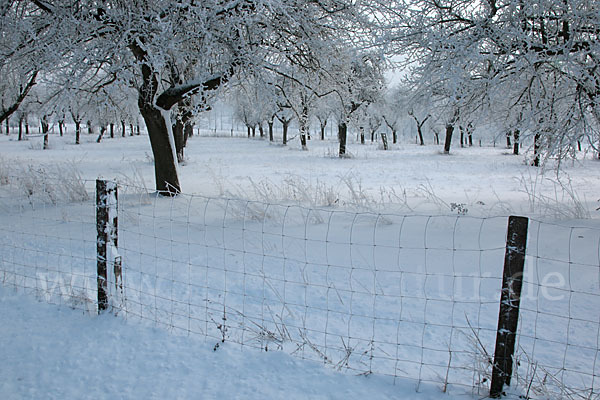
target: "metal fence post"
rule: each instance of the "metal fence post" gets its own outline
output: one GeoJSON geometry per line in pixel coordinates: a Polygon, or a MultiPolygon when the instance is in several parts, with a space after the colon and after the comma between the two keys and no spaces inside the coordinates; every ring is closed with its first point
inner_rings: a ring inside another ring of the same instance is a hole
{"type": "Polygon", "coordinates": [[[109,199],[113,196],[116,202],[117,188],[116,184],[102,180],[96,180],[96,214],[97,236],[97,286],[98,292],[97,296],[98,304],[98,312],[100,313],[108,308],[107,257],[107,250],[109,242],[116,247],[117,243],[117,216],[110,222],[110,207],[115,205],[109,199]]]}
{"type": "Polygon", "coordinates": [[[504,385],[510,385],[513,367],[513,362],[519,314],[519,309],[523,277],[526,248],[528,224],[528,219],[524,217],[509,216],[501,296],[499,315],[490,393],[490,397],[497,398],[503,394],[504,385]]]}

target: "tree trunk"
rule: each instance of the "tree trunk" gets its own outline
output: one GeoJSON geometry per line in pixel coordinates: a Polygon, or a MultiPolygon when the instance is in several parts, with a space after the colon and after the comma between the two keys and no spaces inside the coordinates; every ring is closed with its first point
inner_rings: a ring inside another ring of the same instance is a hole
{"type": "Polygon", "coordinates": [[[361,145],[364,145],[365,144],[365,140],[364,129],[363,127],[360,127],[360,139],[361,145]]]}
{"type": "Polygon", "coordinates": [[[459,126],[460,136],[460,147],[463,148],[464,148],[464,142],[465,144],[464,137],[464,128],[461,126],[459,126]]]}
{"type": "Polygon", "coordinates": [[[250,125],[247,125],[247,135],[249,139],[251,136],[251,129],[250,125]]]}
{"type": "Polygon", "coordinates": [[[126,135],[126,128],[125,121],[123,120],[121,120],[121,127],[122,133],[122,137],[125,137],[126,135]]]}
{"type": "Polygon", "coordinates": [[[59,122],[58,120],[59,133],[60,137],[63,137],[64,131],[64,121],[60,120],[59,122]]]}
{"type": "Polygon", "coordinates": [[[325,136],[326,122],[325,123],[321,122],[320,125],[320,136],[321,140],[325,140],[325,136]]]}
{"type": "MultiPolygon", "coordinates": [[[[521,130],[517,129],[513,131],[514,141],[513,150],[513,154],[515,155],[519,155],[520,135],[520,131],[521,130]]],[[[507,143],[511,142],[510,141],[510,136],[507,135],[507,143]]]]}
{"type": "MultiPolygon", "coordinates": [[[[506,134],[507,149],[511,149],[509,148],[513,147],[511,141],[511,133],[509,130],[506,134]]],[[[518,153],[519,152],[515,153],[518,154],[518,153]]]]}
{"type": "Polygon", "coordinates": [[[339,156],[340,158],[344,158],[346,154],[347,129],[347,124],[344,122],[338,124],[338,128],[339,150],[339,156]]]}
{"type": "Polygon", "coordinates": [[[308,108],[304,98],[302,98],[302,109],[299,117],[300,133],[300,137],[302,150],[308,150],[307,146],[308,126],[308,108]]]}
{"type": "Polygon", "coordinates": [[[10,135],[10,131],[9,118],[6,118],[6,135],[10,135]]]}
{"type": "Polygon", "coordinates": [[[190,137],[193,136],[194,124],[188,121],[184,125],[184,141],[183,146],[184,148],[187,146],[187,142],[190,137]]]}
{"type": "Polygon", "coordinates": [[[8,122],[8,118],[17,110],[28,94],[31,89],[36,83],[36,78],[38,74],[38,71],[34,71],[31,76],[26,86],[20,90],[20,92],[16,100],[6,109],[0,109],[0,123],[2,123],[5,119],[7,123],[7,130],[6,134],[9,135],[8,122]]]}
{"type": "Polygon", "coordinates": [[[97,138],[96,142],[99,143],[100,143],[103,137],[105,132],[106,132],[106,126],[102,125],[100,129],[100,133],[98,137],[97,138]]]}
{"type": "Polygon", "coordinates": [[[88,134],[91,135],[93,134],[93,130],[91,121],[88,120],[87,122],[88,134]]]}
{"type": "Polygon", "coordinates": [[[392,129],[393,143],[394,144],[398,143],[397,142],[397,131],[394,129],[392,129]]]}
{"type": "Polygon", "coordinates": [[[258,124],[259,131],[260,137],[260,138],[264,138],[264,131],[262,123],[258,124]]]}
{"type": "Polygon", "coordinates": [[[49,148],[49,126],[46,115],[42,119],[41,124],[42,132],[44,136],[43,143],[43,148],[44,150],[49,148]]]}
{"type": "Polygon", "coordinates": [[[80,144],[80,123],[79,119],[74,121],[75,125],[75,144],[80,144]]]}
{"type": "Polygon", "coordinates": [[[273,128],[273,124],[274,124],[273,120],[270,120],[268,123],[269,141],[272,142],[274,141],[273,128]]]}
{"type": "Polygon", "coordinates": [[[115,137],[114,134],[114,123],[110,123],[110,138],[114,138],[115,137]]]}
{"type": "Polygon", "coordinates": [[[21,116],[19,120],[18,140],[21,141],[22,141],[23,137],[23,116],[21,116]]]}
{"type": "Polygon", "coordinates": [[[134,136],[134,128],[133,124],[130,124],[130,136],[134,136]]]}
{"type": "Polygon", "coordinates": [[[424,140],[422,132],[422,126],[421,124],[417,124],[418,138],[419,136],[420,145],[423,146],[424,146],[424,140]]]}
{"type": "Polygon", "coordinates": [[[172,128],[173,132],[178,163],[182,163],[184,160],[184,125],[182,121],[178,118],[172,128]]]}
{"type": "Polygon", "coordinates": [[[29,135],[29,126],[27,117],[25,117],[25,134],[26,136],[29,135]]]}
{"type": "Polygon", "coordinates": [[[454,129],[454,127],[452,124],[448,124],[447,126],[446,124],[446,134],[444,148],[444,154],[449,154],[451,145],[452,137],[454,129]]]}
{"type": "Polygon", "coordinates": [[[388,142],[386,133],[381,133],[381,136],[383,145],[383,149],[387,151],[388,149],[388,142]]]}
{"type": "Polygon", "coordinates": [[[283,145],[287,145],[287,137],[289,121],[284,121],[283,123],[282,121],[283,129],[283,145]]]}
{"type": "Polygon", "coordinates": [[[159,194],[171,196],[175,195],[181,191],[177,171],[176,161],[169,135],[169,128],[160,110],[155,107],[152,103],[146,103],[140,95],[139,106],[140,112],[146,124],[154,157],[156,190],[159,194]]]}
{"type": "Polygon", "coordinates": [[[540,163],[540,141],[541,137],[539,133],[536,133],[534,137],[534,155],[533,166],[538,167],[539,167],[540,163]]]}

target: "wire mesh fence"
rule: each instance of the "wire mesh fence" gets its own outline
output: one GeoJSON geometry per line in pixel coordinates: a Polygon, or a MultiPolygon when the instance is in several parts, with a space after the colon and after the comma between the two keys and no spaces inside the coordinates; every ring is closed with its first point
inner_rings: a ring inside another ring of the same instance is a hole
{"type": "MultiPolygon", "coordinates": [[[[492,371],[507,233],[507,217],[477,218],[464,215],[439,216],[382,214],[334,209],[314,209],[291,204],[270,204],[245,200],[185,195],[162,197],[133,186],[120,185],[118,209],[118,241],[106,248],[108,305],[116,314],[161,326],[175,333],[204,336],[217,347],[225,341],[266,350],[276,349],[358,374],[380,374],[438,384],[448,389],[456,385],[487,392],[492,371]]],[[[531,220],[521,302],[514,380],[532,397],[573,397],[594,398],[599,392],[598,342],[600,337],[600,230],[593,225],[576,227],[531,220]]],[[[0,185],[0,271],[4,284],[33,291],[44,300],[95,311],[98,306],[96,210],[92,195],[75,199],[63,195],[52,198],[42,186],[30,193],[12,178],[0,185]]],[[[86,189],[92,190],[93,182],[86,182],[86,189]]],[[[61,182],[45,182],[49,188],[61,182]]]]}

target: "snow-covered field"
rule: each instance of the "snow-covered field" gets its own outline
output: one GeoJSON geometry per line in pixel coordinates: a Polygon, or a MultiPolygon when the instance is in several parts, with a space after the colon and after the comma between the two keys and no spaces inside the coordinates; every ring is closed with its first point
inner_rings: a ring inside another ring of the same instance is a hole
{"type": "MultiPolygon", "coordinates": [[[[114,304],[128,320],[82,317],[70,311],[37,304],[2,288],[3,321],[15,321],[2,335],[16,338],[3,360],[24,359],[2,364],[3,392],[20,398],[47,392],[52,397],[77,397],[87,387],[94,398],[103,393],[102,382],[110,382],[106,397],[134,397],[173,397],[277,398],[282,396],[319,398],[438,398],[448,382],[452,399],[486,386],[485,352],[493,349],[508,214],[532,216],[526,269],[521,330],[521,381],[534,383],[529,394],[543,398],[543,379],[554,389],[577,380],[576,388],[598,390],[598,334],[600,226],[597,209],[600,165],[589,153],[563,165],[558,176],[550,163],[546,171],[527,166],[526,156],[513,156],[501,147],[455,148],[450,156],[440,154],[440,146],[418,146],[404,142],[385,152],[376,144],[350,144],[351,159],[337,159],[335,140],[310,140],[307,153],[294,140],[286,147],[258,139],[194,136],[188,144],[186,164],[179,168],[184,195],[172,200],[152,197],[153,169],[147,136],[105,139],[99,145],[87,134],[80,146],[73,145],[73,137],[50,136],[51,150],[41,150],[40,137],[18,143],[15,136],[0,138],[0,177],[27,176],[30,184],[50,183],[76,169],[91,190],[96,177],[121,181],[119,255],[123,257],[125,292],[114,304]],[[229,341],[263,349],[279,348],[302,358],[329,364],[329,369],[277,355],[242,351],[229,341]],[[332,367],[370,376],[339,376],[331,372],[332,367]],[[72,323],[74,334],[58,340],[48,331],[66,332],[72,323]],[[92,364],[100,359],[111,372],[92,364]],[[213,351],[222,336],[226,343],[213,351]],[[152,325],[172,331],[170,336],[152,325]]],[[[55,282],[68,280],[79,292],[81,303],[64,302],[85,309],[95,297],[95,232],[93,202],[47,204],[39,200],[61,195],[47,191],[23,197],[24,206],[2,194],[1,266],[4,284],[35,288],[39,299],[63,303],[62,292],[55,282]]]]}
{"type": "MultiPolygon", "coordinates": [[[[110,315],[97,317],[64,307],[60,308],[38,302],[30,296],[15,294],[13,290],[0,286],[0,336],[4,344],[0,347],[0,395],[6,399],[273,399],[363,399],[367,398],[388,399],[402,398],[437,399],[440,395],[439,387],[423,385],[417,394],[414,383],[409,381],[393,384],[391,379],[377,376],[354,376],[335,372],[329,368],[299,360],[281,352],[262,352],[226,343],[213,352],[213,345],[200,338],[172,336],[163,330],[131,324],[110,315]]],[[[472,396],[454,394],[446,399],[468,399],[472,396]]]]}
{"type": "MultiPolygon", "coordinates": [[[[531,154],[516,157],[500,144],[495,148],[485,140],[486,146],[461,148],[455,142],[449,156],[441,154],[442,146],[417,146],[408,137],[401,137],[401,142],[387,151],[380,150],[380,143],[369,143],[362,147],[350,133],[348,151],[353,158],[340,160],[336,157],[338,145],[335,136],[330,136],[323,142],[314,138],[308,144],[309,152],[301,151],[297,136],[286,148],[257,138],[246,139],[243,132],[236,132],[237,138],[228,137],[231,132],[227,129],[215,131],[220,137],[192,137],[186,150],[187,160],[180,177],[184,192],[212,196],[232,194],[251,199],[288,202],[290,189],[304,189],[312,193],[330,192],[342,203],[395,203],[394,211],[414,213],[449,213],[452,203],[465,205],[469,214],[481,216],[520,214],[567,218],[587,215],[599,218],[600,162],[594,161],[592,152],[580,152],[578,161],[563,161],[558,177],[555,171],[556,163],[550,160],[544,169],[529,166],[531,154]],[[263,195],[259,188],[266,185],[277,192],[279,199],[263,195]],[[573,200],[584,207],[579,211],[573,200]]],[[[42,151],[42,137],[37,137],[24,142],[16,142],[16,135],[0,137],[0,156],[3,164],[12,164],[15,160],[34,165],[58,162],[72,164],[88,179],[104,178],[125,181],[154,188],[151,150],[147,136],[106,139],[100,144],[95,143],[96,136],[83,135],[80,147],[74,144],[71,126],[69,137],[61,138],[53,134],[50,138],[51,151],[42,151]]],[[[212,129],[203,133],[216,134],[212,129]]],[[[528,150],[526,143],[521,152],[528,150]]],[[[278,131],[275,138],[281,141],[278,131]]]]}

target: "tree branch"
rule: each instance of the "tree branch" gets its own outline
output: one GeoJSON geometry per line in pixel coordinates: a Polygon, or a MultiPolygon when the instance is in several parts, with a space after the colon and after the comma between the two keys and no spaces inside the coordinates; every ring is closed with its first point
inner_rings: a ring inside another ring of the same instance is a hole
{"type": "Polygon", "coordinates": [[[35,71],[26,86],[19,95],[13,104],[7,109],[0,112],[0,123],[1,123],[12,115],[16,111],[27,95],[36,82],[35,82],[38,72],[39,71],[35,71]]]}

